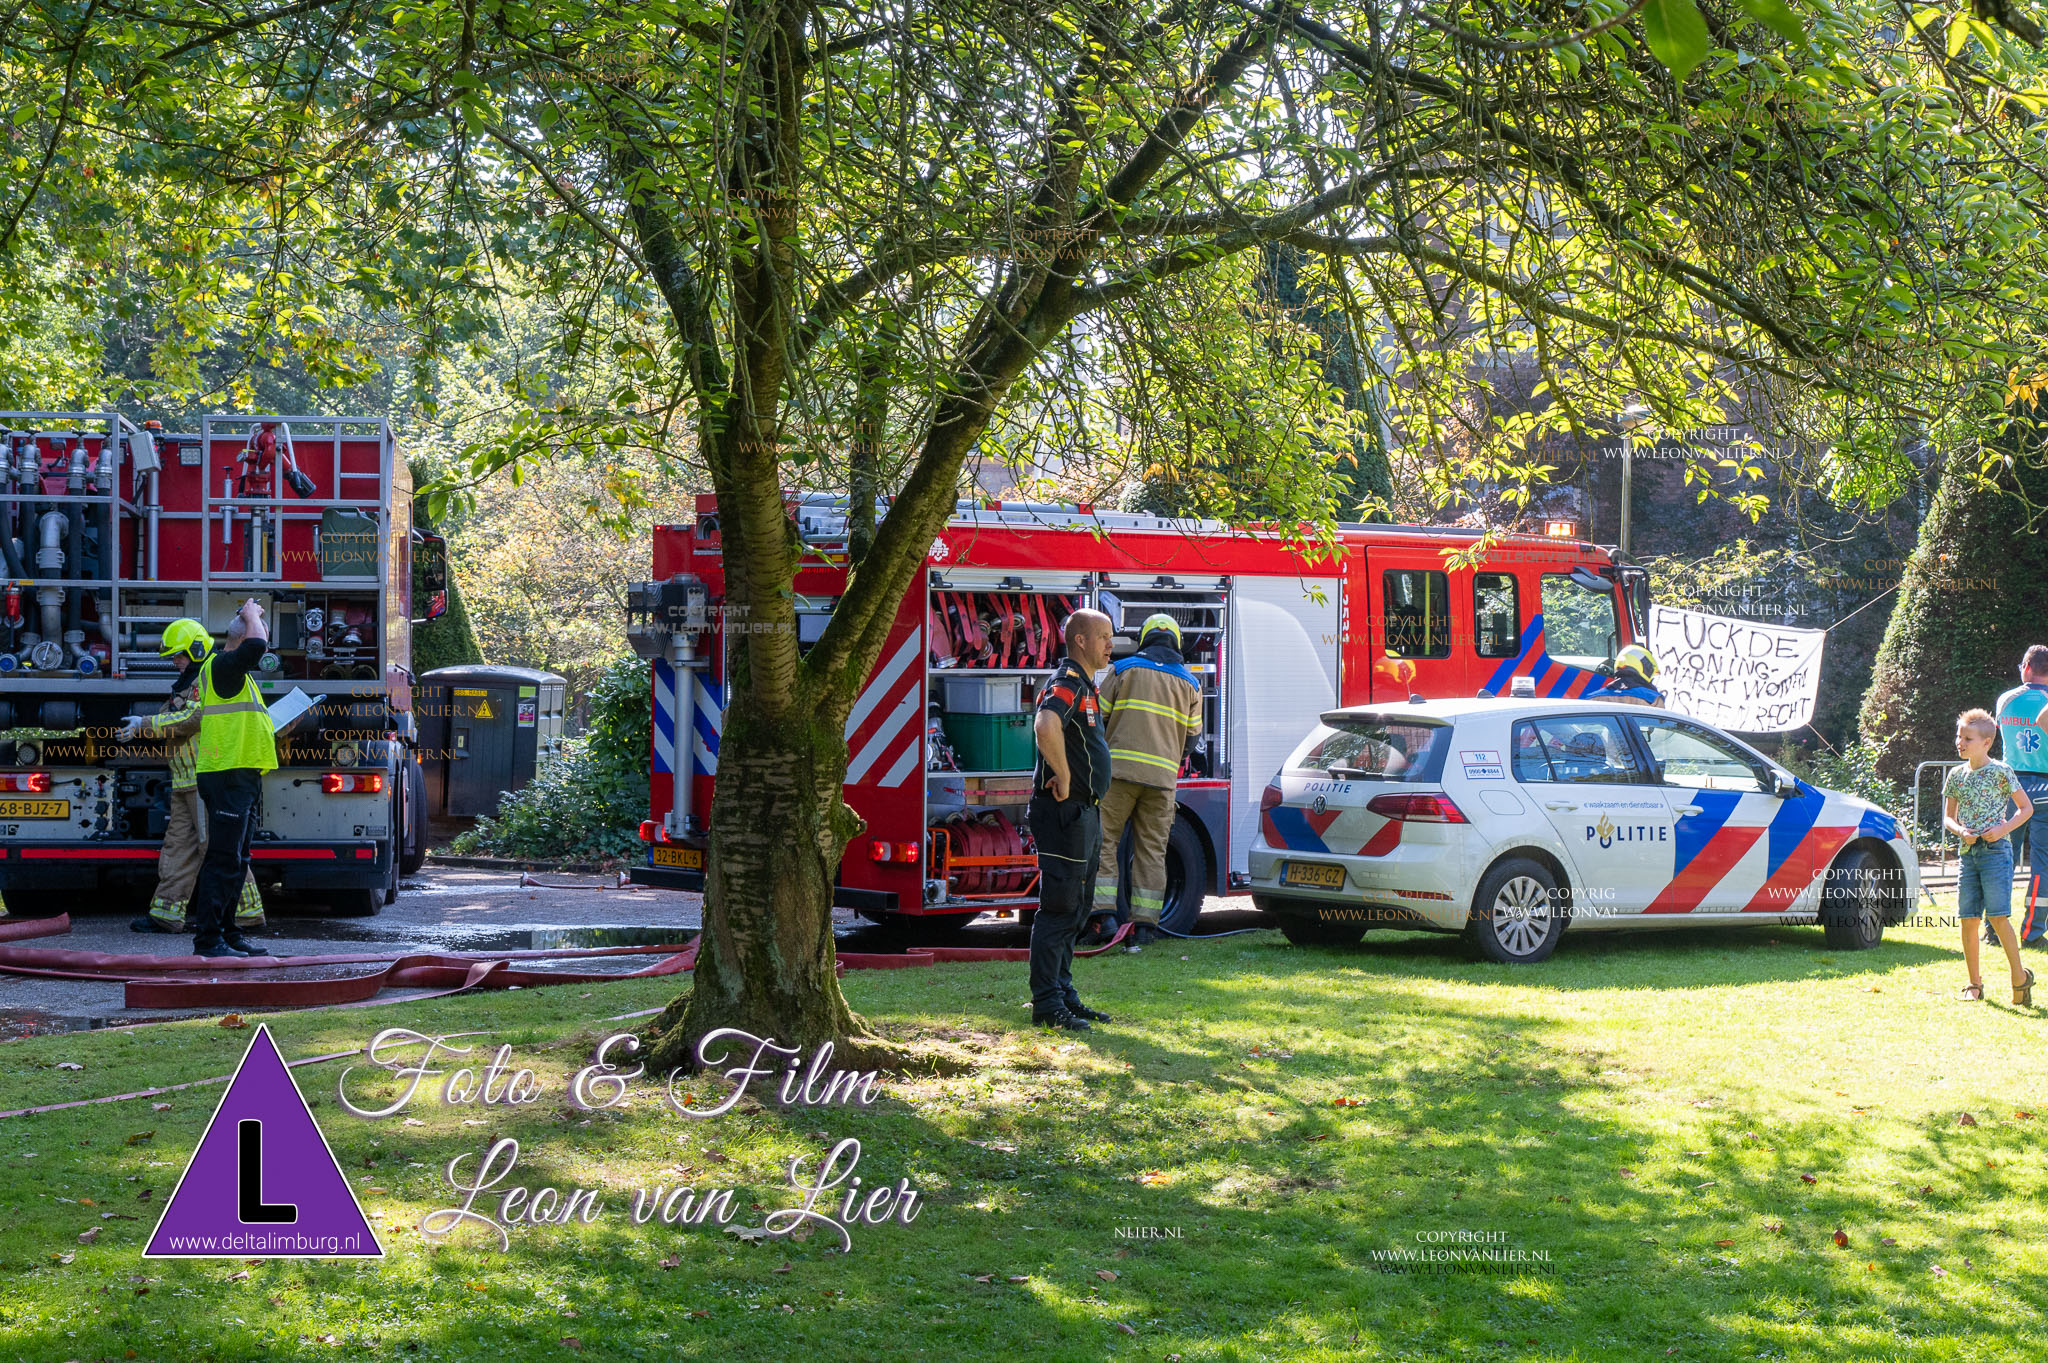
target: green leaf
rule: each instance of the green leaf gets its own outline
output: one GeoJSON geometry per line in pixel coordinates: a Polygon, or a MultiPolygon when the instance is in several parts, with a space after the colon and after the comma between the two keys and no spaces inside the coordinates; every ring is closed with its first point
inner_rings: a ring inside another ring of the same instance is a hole
{"type": "Polygon", "coordinates": [[[1657,59],[1671,71],[1675,79],[1681,82],[1704,59],[1709,47],[1708,32],[1694,0],[1647,0],[1643,10],[1644,27],[1649,46],[1657,59]]]}
{"type": "Polygon", "coordinates": [[[1803,46],[1806,40],[1804,25],[1783,0],[1738,0],[1744,12],[1796,47],[1803,46]]]}

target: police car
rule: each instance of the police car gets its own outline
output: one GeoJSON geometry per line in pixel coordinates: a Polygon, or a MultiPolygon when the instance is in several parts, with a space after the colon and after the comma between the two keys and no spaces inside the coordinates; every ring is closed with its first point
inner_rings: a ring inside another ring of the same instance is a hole
{"type": "Polygon", "coordinates": [[[1886,925],[1903,922],[1921,893],[1915,853],[1894,818],[1861,798],[1813,787],[1710,724],[1649,707],[1602,701],[1472,699],[1361,706],[1328,712],[1265,791],[1249,868],[1254,897],[1296,944],[1351,944],[1372,926],[1461,932],[1477,953],[1499,962],[1528,963],[1548,958],[1565,932],[1661,927],[1821,922],[1830,949],[1875,947],[1886,925]]]}

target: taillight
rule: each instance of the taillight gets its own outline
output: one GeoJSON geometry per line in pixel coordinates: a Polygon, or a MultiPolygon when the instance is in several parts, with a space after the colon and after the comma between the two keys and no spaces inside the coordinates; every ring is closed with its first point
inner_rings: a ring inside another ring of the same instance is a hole
{"type": "Polygon", "coordinates": [[[1281,789],[1277,783],[1269,783],[1262,792],[1259,808],[1262,813],[1279,807],[1283,802],[1283,797],[1281,789]]]}
{"type": "Polygon", "coordinates": [[[1384,794],[1373,798],[1367,805],[1367,809],[1396,821],[1425,823],[1464,824],[1468,822],[1462,812],[1448,796],[1437,794],[1416,793],[1412,794],[1384,794]]]}
{"type": "Polygon", "coordinates": [[[52,776],[50,772],[37,771],[0,774],[0,792],[25,793],[48,793],[52,788],[52,776]]]}
{"type": "Polygon", "coordinates": [[[916,863],[919,858],[919,848],[915,842],[896,842],[877,840],[871,843],[871,856],[873,861],[880,863],[916,863]]]}
{"type": "Polygon", "coordinates": [[[658,824],[652,820],[644,820],[639,824],[638,835],[639,840],[645,843],[652,843],[657,841],[658,824]]]}
{"type": "Polygon", "coordinates": [[[384,791],[384,777],[382,773],[328,772],[322,778],[323,792],[331,794],[356,793],[376,794],[384,791]]]}

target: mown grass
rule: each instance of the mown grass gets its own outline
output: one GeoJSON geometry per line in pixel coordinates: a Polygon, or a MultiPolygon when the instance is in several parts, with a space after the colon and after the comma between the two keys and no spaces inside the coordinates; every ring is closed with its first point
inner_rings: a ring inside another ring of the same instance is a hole
{"type": "MultiPolygon", "coordinates": [[[[979,1059],[971,1075],[889,1086],[874,1109],[756,1109],[702,1122],[675,1115],[644,1086],[622,1111],[589,1114],[563,1104],[564,1080],[608,1027],[595,1019],[662,1002],[675,985],[655,980],[268,1018],[287,1058],[361,1045],[378,1026],[492,1032],[549,1085],[533,1108],[474,1110],[417,1101],[403,1119],[367,1122],[337,1108],[338,1061],[295,1072],[389,1251],[384,1261],[143,1261],[138,1255],[220,1092],[216,1088],[0,1123],[0,1359],[438,1358],[1161,1359],[2005,1359],[2046,1333],[2048,1019],[1998,1002],[1963,1006],[1953,928],[1898,929],[1868,955],[1824,951],[1816,929],[1589,937],[1534,970],[1475,964],[1448,939],[1388,934],[1347,951],[1292,949],[1268,932],[1082,962],[1083,993],[1119,1018],[1080,1045],[1026,1030],[1021,964],[851,974],[846,991],[878,1027],[979,1059]],[[928,1201],[914,1224],[855,1228],[852,1254],[827,1253],[830,1236],[749,1245],[715,1231],[633,1225],[631,1189],[677,1179],[742,1187],[736,1226],[788,1203],[786,1160],[857,1135],[868,1186],[907,1177],[928,1201]],[[433,1249],[409,1226],[451,1198],[441,1166],[503,1134],[522,1142],[520,1182],[603,1187],[608,1209],[596,1225],[518,1231],[504,1254],[471,1233],[433,1249]],[[1446,1233],[1526,1257],[1507,1271],[1385,1272],[1374,1256],[1446,1233]]],[[[33,1040],[0,1048],[0,1109],[228,1073],[251,1034],[203,1023],[33,1040]]]]}

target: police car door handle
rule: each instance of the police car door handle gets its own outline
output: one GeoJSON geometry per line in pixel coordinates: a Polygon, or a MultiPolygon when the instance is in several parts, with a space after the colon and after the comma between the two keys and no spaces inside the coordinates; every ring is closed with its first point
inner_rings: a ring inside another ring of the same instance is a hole
{"type": "Polygon", "coordinates": [[[1704,812],[1703,807],[1693,804],[1677,806],[1675,812],[1682,816],[1697,816],[1704,812]]]}
{"type": "Polygon", "coordinates": [[[1544,807],[1549,810],[1561,812],[1576,811],[1579,807],[1576,803],[1565,801],[1546,801],[1544,807]]]}

